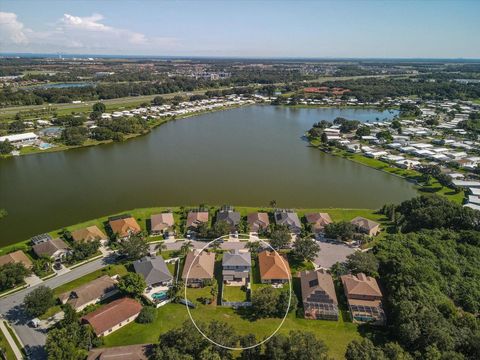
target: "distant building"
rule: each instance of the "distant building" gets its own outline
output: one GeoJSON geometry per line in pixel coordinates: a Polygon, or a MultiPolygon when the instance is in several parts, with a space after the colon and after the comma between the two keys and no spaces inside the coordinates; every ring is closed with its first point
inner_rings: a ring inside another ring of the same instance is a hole
{"type": "Polygon", "coordinates": [[[384,325],[386,320],[385,314],[382,305],[383,296],[377,282],[374,278],[367,276],[362,273],[355,275],[344,275],[340,277],[344,288],[345,295],[347,299],[352,318],[354,322],[371,322],[380,325],[384,325]]]}
{"type": "Polygon", "coordinates": [[[224,253],[222,261],[222,273],[224,282],[229,285],[246,285],[249,279],[251,266],[251,256],[250,252],[245,251],[241,251],[237,249],[229,252],[224,253]]]}
{"type": "Polygon", "coordinates": [[[290,269],[288,261],[285,257],[281,256],[278,252],[265,250],[258,254],[258,261],[260,273],[261,282],[264,283],[272,284],[284,283],[288,282],[291,277],[290,269]]]}
{"type": "Polygon", "coordinates": [[[2,266],[11,263],[22,263],[27,269],[31,269],[33,265],[32,261],[25,254],[22,250],[18,250],[2,256],[0,256],[0,266],[2,266]]]}
{"type": "Polygon", "coordinates": [[[338,320],[338,302],[333,281],[332,276],[322,269],[320,270],[308,271],[304,271],[300,273],[302,297],[305,318],[313,319],[338,320]]]}
{"type": "Polygon", "coordinates": [[[118,289],[116,285],[116,281],[107,275],[104,275],[72,290],[64,293],[59,296],[60,302],[63,304],[69,303],[76,311],[81,311],[86,307],[104,300],[117,293],[118,293],[118,289]]]}
{"type": "Polygon", "coordinates": [[[212,279],[214,275],[215,253],[204,251],[195,250],[188,253],[186,257],[183,269],[182,278],[187,285],[193,287],[200,287],[204,285],[205,281],[212,279]]]}
{"type": "Polygon", "coordinates": [[[0,142],[3,142],[7,140],[14,145],[27,145],[32,143],[39,139],[38,135],[32,132],[27,132],[29,133],[15,134],[3,136],[0,137],[0,142]]]}
{"type": "Polygon", "coordinates": [[[102,306],[94,311],[82,317],[82,322],[91,325],[94,331],[97,336],[106,336],[131,322],[136,319],[142,309],[142,305],[134,299],[128,298],[122,298],[102,306]]]}
{"type": "Polygon", "coordinates": [[[380,231],[380,224],[376,222],[360,216],[351,220],[351,224],[353,224],[357,229],[357,230],[370,236],[376,236],[380,231]]]}

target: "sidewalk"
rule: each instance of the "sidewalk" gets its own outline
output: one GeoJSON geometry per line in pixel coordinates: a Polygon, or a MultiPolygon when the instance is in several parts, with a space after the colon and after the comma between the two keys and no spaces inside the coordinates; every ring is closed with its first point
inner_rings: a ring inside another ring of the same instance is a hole
{"type": "Polygon", "coordinates": [[[9,344],[13,351],[17,360],[22,360],[23,356],[21,352],[11,335],[6,326],[4,322],[4,320],[0,320],[0,329],[4,335],[9,344]]]}

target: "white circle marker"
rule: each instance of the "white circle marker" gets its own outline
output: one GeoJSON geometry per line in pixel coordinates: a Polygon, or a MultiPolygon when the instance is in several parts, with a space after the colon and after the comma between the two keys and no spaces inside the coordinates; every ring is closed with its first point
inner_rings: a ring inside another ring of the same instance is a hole
{"type": "MultiPolygon", "coordinates": [[[[250,346],[242,347],[231,347],[220,344],[209,338],[198,326],[194,320],[191,314],[188,304],[190,302],[187,298],[187,284],[189,277],[190,271],[196,258],[211,244],[219,240],[224,237],[230,235],[224,235],[209,242],[196,254],[192,262],[189,267],[185,281],[184,292],[185,305],[187,309],[188,314],[191,320],[195,327],[203,337],[213,344],[222,348],[235,351],[239,351],[251,349],[260,346],[270,340],[280,329],[283,325],[289,312],[291,304],[292,292],[292,286],[291,275],[282,256],[268,243],[263,240],[259,239],[258,240],[270,248],[279,256],[286,271],[288,275],[289,291],[289,297],[288,306],[286,311],[281,322],[274,332],[262,341],[256,344],[250,346]]],[[[247,235],[245,234],[238,234],[241,235],[247,235]]]]}

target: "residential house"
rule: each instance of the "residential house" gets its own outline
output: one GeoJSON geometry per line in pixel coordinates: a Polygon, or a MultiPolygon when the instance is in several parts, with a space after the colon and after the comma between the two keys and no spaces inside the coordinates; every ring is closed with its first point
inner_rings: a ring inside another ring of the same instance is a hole
{"type": "Polygon", "coordinates": [[[146,256],[139,260],[133,262],[133,265],[135,272],[141,274],[149,287],[166,286],[170,285],[172,283],[173,277],[168,269],[166,264],[162,256],[146,256]]]}
{"type": "Polygon", "coordinates": [[[296,234],[300,234],[302,227],[300,220],[296,212],[294,212],[290,210],[277,210],[274,215],[275,221],[277,225],[283,225],[287,226],[290,232],[296,234]]]}
{"type": "Polygon", "coordinates": [[[368,235],[369,236],[376,236],[380,231],[380,224],[376,222],[363,217],[358,216],[351,220],[351,224],[353,224],[357,229],[359,231],[368,235]]]}
{"type": "Polygon", "coordinates": [[[224,253],[222,261],[222,272],[223,280],[226,284],[231,285],[235,285],[239,286],[246,285],[249,279],[251,266],[251,256],[250,252],[246,251],[241,251],[237,249],[224,253]]]}
{"type": "Polygon", "coordinates": [[[384,325],[386,320],[384,311],[382,305],[383,296],[376,279],[365,275],[366,274],[360,273],[355,275],[350,274],[341,276],[341,279],[353,321],[356,322],[372,322],[379,325],[384,325]]]}
{"type": "Polygon", "coordinates": [[[33,265],[32,261],[26,255],[22,250],[18,250],[2,256],[0,256],[0,266],[2,266],[11,263],[22,263],[27,269],[31,269],[33,265]]]}
{"type": "Polygon", "coordinates": [[[68,245],[61,239],[57,238],[36,244],[32,248],[35,254],[39,257],[47,257],[51,258],[56,261],[60,261],[64,259],[71,251],[68,245]]]}
{"type": "Polygon", "coordinates": [[[35,245],[39,244],[40,243],[48,241],[53,239],[49,234],[45,233],[46,234],[41,234],[33,236],[31,239],[32,244],[35,245]]]}
{"type": "Polygon", "coordinates": [[[150,222],[151,226],[150,233],[153,235],[160,235],[166,233],[173,232],[174,220],[173,213],[169,212],[159,214],[151,215],[150,222]]]}
{"type": "Polygon", "coordinates": [[[150,354],[153,350],[154,346],[150,344],[143,344],[141,345],[133,345],[121,346],[106,348],[94,348],[89,351],[88,355],[87,360],[148,360],[150,354]]]}
{"type": "Polygon", "coordinates": [[[215,253],[204,251],[195,250],[188,253],[186,257],[183,269],[182,278],[187,285],[191,287],[200,287],[204,286],[205,282],[212,279],[214,275],[215,253]]]}
{"type": "Polygon", "coordinates": [[[200,224],[204,223],[208,224],[209,219],[209,215],[208,211],[190,211],[187,216],[186,225],[187,230],[193,232],[195,232],[200,224]]]}
{"type": "Polygon", "coordinates": [[[108,241],[108,239],[107,235],[96,226],[90,226],[88,227],[76,230],[71,232],[72,239],[76,242],[90,242],[96,240],[98,240],[103,243],[104,242],[108,241]]]}
{"type": "Polygon", "coordinates": [[[100,307],[94,311],[82,317],[82,322],[91,325],[96,335],[100,337],[108,335],[126,325],[136,319],[142,309],[142,305],[137,301],[133,299],[125,297],[114,301],[100,307]]]}
{"type": "Polygon", "coordinates": [[[324,230],[325,226],[331,223],[332,223],[332,219],[328,213],[321,213],[317,212],[319,213],[309,213],[305,215],[306,220],[307,222],[311,227],[312,232],[316,234],[320,234],[324,232],[324,230]]]}
{"type": "Polygon", "coordinates": [[[258,262],[261,282],[265,284],[279,284],[288,282],[291,278],[291,274],[289,264],[287,259],[279,254],[278,252],[265,250],[258,254],[258,262]]]}
{"type": "Polygon", "coordinates": [[[237,227],[240,223],[241,217],[240,213],[229,207],[222,207],[217,214],[216,220],[217,222],[221,221],[225,221],[230,227],[230,231],[233,232],[237,231],[237,227]]]}
{"type": "Polygon", "coordinates": [[[338,320],[338,302],[333,281],[332,276],[323,269],[308,271],[302,271],[300,274],[302,297],[305,318],[312,319],[338,320]]]}
{"type": "Polygon", "coordinates": [[[72,290],[64,293],[59,296],[59,298],[62,304],[69,304],[77,311],[81,311],[86,307],[104,300],[117,293],[118,293],[118,289],[116,285],[116,281],[107,275],[104,275],[72,290]]]}
{"type": "Polygon", "coordinates": [[[137,234],[141,232],[141,228],[134,218],[128,215],[124,215],[124,216],[109,218],[109,225],[113,234],[116,234],[120,240],[125,239],[133,235],[137,234]]]}
{"type": "Polygon", "coordinates": [[[262,230],[264,230],[268,229],[269,225],[269,218],[268,213],[262,212],[254,212],[256,213],[252,213],[248,214],[247,218],[247,222],[249,227],[250,232],[257,233],[262,230]]]}

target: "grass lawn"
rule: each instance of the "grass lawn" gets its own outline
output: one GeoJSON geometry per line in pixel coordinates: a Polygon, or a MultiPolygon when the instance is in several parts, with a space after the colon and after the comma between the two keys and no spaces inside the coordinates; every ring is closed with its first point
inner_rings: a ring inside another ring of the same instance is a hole
{"type": "MultiPolygon", "coordinates": [[[[187,287],[187,299],[197,305],[201,303],[200,299],[204,298],[208,299],[212,299],[211,291],[212,287],[210,286],[206,286],[202,288],[193,288],[187,287]]],[[[183,296],[183,291],[182,294],[183,296]]]]}
{"type": "Polygon", "coordinates": [[[55,305],[47,310],[46,312],[38,317],[41,320],[45,320],[49,318],[62,310],[60,306],[61,305],[55,305]]]}
{"type": "MultiPolygon", "coordinates": [[[[184,305],[174,304],[168,304],[157,309],[157,317],[154,323],[148,324],[131,323],[110,335],[104,338],[104,346],[109,347],[115,346],[158,342],[159,335],[173,328],[180,327],[184,321],[190,320],[184,305]]],[[[330,350],[330,355],[335,359],[343,359],[346,347],[349,342],[360,337],[355,324],[339,321],[308,320],[296,318],[294,314],[290,314],[279,332],[285,334],[292,330],[300,330],[313,332],[326,343],[330,350]]],[[[252,322],[239,316],[234,310],[230,308],[207,306],[200,306],[190,311],[196,322],[214,320],[225,321],[234,327],[239,334],[254,333],[258,339],[271,334],[280,324],[281,319],[263,319],[252,322]]]]}
{"type": "Polygon", "coordinates": [[[124,265],[119,264],[117,265],[109,265],[104,268],[98,270],[81,277],[63,285],[54,289],[55,293],[57,296],[65,292],[69,291],[89,282],[101,276],[106,275],[112,276],[117,274],[121,276],[125,275],[128,271],[124,265]]]}
{"type": "Polygon", "coordinates": [[[223,285],[223,300],[227,302],[242,302],[247,301],[247,296],[246,291],[243,290],[241,286],[227,286],[223,285]]]}
{"type": "Polygon", "coordinates": [[[3,332],[0,331],[0,348],[4,350],[5,351],[6,359],[15,359],[15,355],[11,347],[5,337],[3,333],[3,332]]]}

